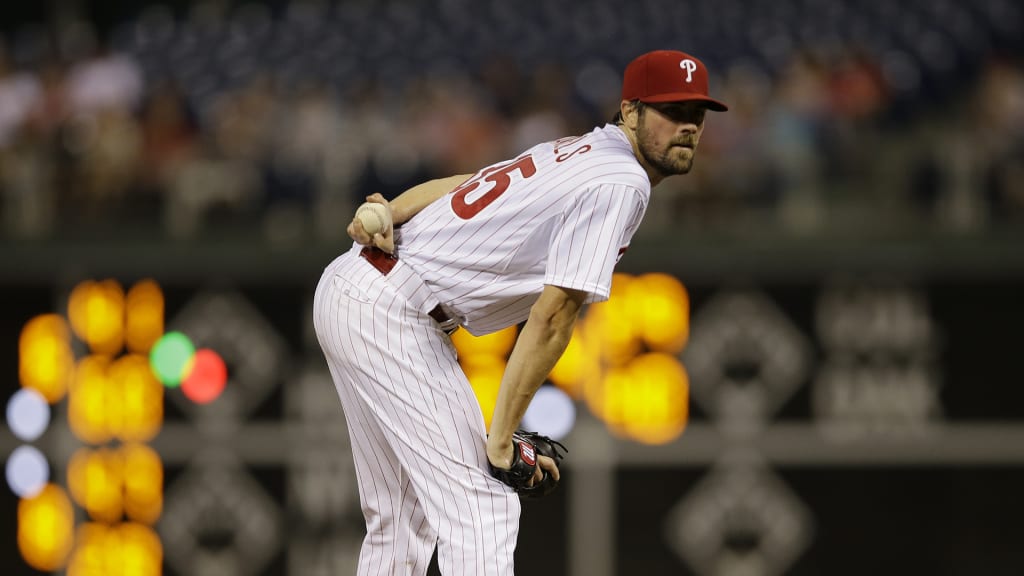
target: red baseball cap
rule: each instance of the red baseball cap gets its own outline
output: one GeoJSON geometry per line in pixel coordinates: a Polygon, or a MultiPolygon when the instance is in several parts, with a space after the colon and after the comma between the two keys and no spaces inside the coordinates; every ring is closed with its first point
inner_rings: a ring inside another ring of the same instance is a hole
{"type": "Polygon", "coordinates": [[[707,103],[708,110],[725,111],[729,108],[721,102],[708,96],[708,76],[706,68],[700,60],[683,52],[667,50],[658,50],[643,54],[632,61],[625,69],[622,91],[622,100],[637,100],[647,103],[686,101],[701,101],[707,103]]]}

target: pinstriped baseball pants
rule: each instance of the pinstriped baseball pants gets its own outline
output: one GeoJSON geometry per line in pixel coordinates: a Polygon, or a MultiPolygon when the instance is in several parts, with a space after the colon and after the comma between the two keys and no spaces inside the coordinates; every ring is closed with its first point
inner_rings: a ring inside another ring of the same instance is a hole
{"type": "Polygon", "coordinates": [[[358,576],[424,575],[436,544],[441,572],[447,576],[513,575],[513,555],[519,528],[520,506],[517,494],[487,473],[486,432],[480,408],[458,361],[451,340],[430,317],[409,304],[379,271],[351,250],[334,261],[325,271],[317,287],[314,300],[314,326],[342,404],[351,439],[361,501],[367,532],[360,551],[358,576]]]}

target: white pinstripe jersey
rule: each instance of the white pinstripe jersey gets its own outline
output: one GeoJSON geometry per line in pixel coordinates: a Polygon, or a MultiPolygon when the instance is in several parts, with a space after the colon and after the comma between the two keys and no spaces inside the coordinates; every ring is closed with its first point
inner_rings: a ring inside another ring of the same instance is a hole
{"type": "Polygon", "coordinates": [[[605,301],[609,296],[613,269],[639,225],[649,201],[651,183],[633,153],[630,142],[619,127],[608,124],[581,136],[539,144],[512,160],[487,167],[457,189],[432,203],[396,231],[398,257],[418,272],[442,303],[463,319],[463,326],[475,335],[485,334],[525,321],[545,283],[588,292],[587,302],[605,301]]]}

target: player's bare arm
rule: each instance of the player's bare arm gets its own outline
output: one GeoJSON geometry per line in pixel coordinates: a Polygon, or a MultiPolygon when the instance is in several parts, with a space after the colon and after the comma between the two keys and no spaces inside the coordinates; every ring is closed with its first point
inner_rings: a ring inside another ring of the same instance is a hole
{"type": "Polygon", "coordinates": [[[347,228],[347,232],[354,241],[365,246],[375,246],[389,253],[394,253],[394,227],[403,224],[428,205],[454,189],[472,176],[467,174],[431,180],[410,188],[389,203],[379,192],[366,197],[366,202],[384,205],[390,210],[391,225],[385,229],[372,234],[367,232],[358,218],[353,218],[347,228]]]}
{"type": "MultiPolygon", "coordinates": [[[[487,445],[487,453],[491,463],[500,468],[508,468],[512,461],[512,437],[532,398],[566,349],[586,296],[585,292],[550,285],[546,285],[535,304],[510,356],[499,390],[487,445]]],[[[545,470],[557,480],[560,475],[552,458],[541,456],[534,480],[539,482],[545,470]]]]}
{"type": "Polygon", "coordinates": [[[429,181],[410,188],[390,202],[390,206],[393,217],[393,221],[396,226],[406,222],[428,205],[451,191],[473,176],[472,174],[463,174],[429,181]]]}

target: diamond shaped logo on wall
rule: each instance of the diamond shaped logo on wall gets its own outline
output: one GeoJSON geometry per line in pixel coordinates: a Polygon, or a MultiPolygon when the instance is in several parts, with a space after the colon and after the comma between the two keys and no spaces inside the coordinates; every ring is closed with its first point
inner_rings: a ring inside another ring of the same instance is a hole
{"type": "Polygon", "coordinates": [[[256,480],[225,453],[216,459],[228,461],[220,464],[208,462],[186,470],[167,491],[164,515],[159,526],[167,560],[179,574],[191,576],[256,575],[271,561],[281,546],[279,508],[256,480]]]}
{"type": "Polygon", "coordinates": [[[201,293],[192,298],[170,323],[171,329],[183,332],[190,337],[197,347],[207,347],[217,351],[229,366],[229,383],[218,401],[200,407],[179,394],[171,394],[167,397],[190,415],[216,420],[244,415],[255,409],[278,384],[283,362],[288,356],[287,345],[269,321],[241,294],[230,291],[201,293]]]}
{"type": "Polygon", "coordinates": [[[714,418],[747,425],[768,420],[799,388],[808,374],[811,357],[809,340],[768,297],[758,292],[727,292],[718,295],[700,308],[693,321],[690,341],[682,357],[691,377],[691,391],[696,402],[714,418]]]}
{"type": "Polygon", "coordinates": [[[731,459],[719,465],[670,511],[666,519],[665,529],[670,546],[699,576],[778,576],[785,573],[810,544],[813,533],[813,519],[807,507],[773,472],[754,456],[738,461],[731,459]]]}

